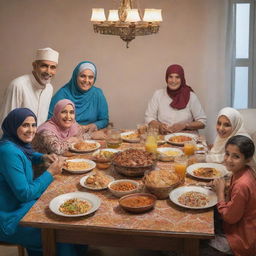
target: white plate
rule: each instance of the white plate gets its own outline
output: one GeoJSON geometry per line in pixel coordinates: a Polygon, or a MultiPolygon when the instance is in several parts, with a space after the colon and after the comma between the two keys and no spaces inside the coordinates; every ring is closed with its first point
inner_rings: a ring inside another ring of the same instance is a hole
{"type": "Polygon", "coordinates": [[[123,141],[134,143],[136,143],[140,141],[140,138],[134,139],[128,139],[123,136],[126,136],[131,134],[135,134],[137,132],[133,131],[128,131],[130,132],[125,132],[121,133],[121,137],[123,141]]]}
{"type": "Polygon", "coordinates": [[[113,181],[114,181],[114,178],[112,176],[108,175],[105,175],[111,179],[109,183],[104,187],[98,188],[94,188],[85,184],[86,179],[90,176],[94,174],[92,173],[90,174],[85,176],[80,179],[80,184],[81,186],[91,190],[102,190],[108,188],[108,184],[113,181]]]}
{"type": "Polygon", "coordinates": [[[189,133],[171,133],[173,134],[169,134],[165,136],[165,141],[169,143],[174,145],[183,146],[184,144],[184,142],[172,142],[168,140],[171,138],[177,136],[185,136],[189,137],[193,140],[195,140],[199,137],[197,135],[189,133]]]}
{"type": "Polygon", "coordinates": [[[74,170],[63,168],[63,170],[73,173],[77,173],[77,174],[81,173],[85,173],[88,172],[96,167],[96,163],[95,162],[91,160],[85,159],[76,158],[76,159],[65,160],[68,162],[86,162],[91,165],[90,166],[90,167],[87,168],[82,170],[74,170]]]}
{"type": "Polygon", "coordinates": [[[95,143],[96,145],[96,147],[91,149],[85,150],[80,150],[75,148],[74,145],[78,143],[74,143],[70,146],[70,150],[75,151],[73,152],[84,153],[91,152],[99,148],[100,148],[101,144],[96,141],[92,140],[86,140],[82,142],[91,143],[95,143]]]}
{"type": "Polygon", "coordinates": [[[169,195],[170,200],[174,203],[182,207],[192,209],[203,209],[211,207],[217,204],[217,198],[216,194],[212,191],[202,187],[196,186],[182,186],[184,187],[179,187],[171,191],[169,195]],[[184,205],[179,203],[178,199],[183,193],[187,193],[185,192],[199,192],[204,194],[208,196],[209,200],[208,204],[204,206],[200,207],[192,207],[184,205]]]}
{"type": "Polygon", "coordinates": [[[157,148],[157,152],[159,152],[160,153],[159,158],[160,160],[165,161],[170,161],[175,160],[173,159],[177,156],[179,156],[183,155],[183,151],[182,150],[178,148],[168,147],[164,147],[160,148],[157,148]],[[174,151],[179,153],[175,156],[169,156],[163,153],[167,151],[174,151]]]}
{"type": "Polygon", "coordinates": [[[206,180],[211,180],[217,178],[223,177],[228,174],[228,172],[225,166],[221,164],[215,163],[195,163],[197,164],[193,164],[188,167],[187,168],[187,173],[196,178],[198,178],[206,180]],[[216,177],[207,177],[197,176],[192,172],[199,168],[214,168],[220,171],[220,176],[216,177]]]}
{"type": "Polygon", "coordinates": [[[71,193],[63,194],[58,196],[51,200],[50,204],[49,205],[50,210],[56,214],[59,215],[67,217],[77,217],[87,215],[92,213],[98,209],[101,203],[101,202],[100,198],[93,194],[84,192],[73,192],[71,193]],[[89,210],[88,212],[81,214],[70,215],[60,212],[59,209],[60,205],[64,203],[66,201],[70,199],[74,199],[75,198],[88,201],[91,205],[92,206],[89,210]]]}

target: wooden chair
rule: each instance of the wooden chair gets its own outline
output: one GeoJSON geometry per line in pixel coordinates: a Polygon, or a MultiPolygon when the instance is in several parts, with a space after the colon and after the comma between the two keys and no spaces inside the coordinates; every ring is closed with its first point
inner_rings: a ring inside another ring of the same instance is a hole
{"type": "Polygon", "coordinates": [[[0,246],[15,247],[17,247],[18,251],[18,256],[25,256],[25,248],[19,245],[15,244],[14,244],[3,242],[0,241],[0,246]]]}

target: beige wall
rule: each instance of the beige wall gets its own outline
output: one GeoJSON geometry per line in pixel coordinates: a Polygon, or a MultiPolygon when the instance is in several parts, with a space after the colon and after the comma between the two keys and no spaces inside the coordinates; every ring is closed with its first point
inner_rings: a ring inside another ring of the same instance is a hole
{"type": "Polygon", "coordinates": [[[1,35],[0,54],[1,58],[0,81],[1,85],[0,98],[4,96],[4,90],[13,78],[31,71],[31,64],[35,50],[44,47],[52,47],[60,52],[60,61],[57,74],[54,81],[55,91],[70,79],[74,67],[82,60],[91,60],[97,65],[98,71],[96,86],[103,88],[109,104],[110,118],[117,127],[135,128],[137,123],[143,122],[147,103],[156,89],[165,86],[165,71],[168,65],[176,63],[183,65],[185,71],[187,83],[192,86],[199,97],[208,117],[208,124],[205,133],[211,142],[214,135],[214,129],[215,117],[218,110],[229,103],[229,90],[226,85],[225,67],[227,6],[228,0],[138,0],[138,4],[141,9],[148,8],[163,8],[163,21],[159,34],[151,36],[139,37],[130,43],[130,48],[126,50],[125,43],[118,37],[101,35],[94,33],[90,21],[91,8],[95,7],[114,8],[118,6],[119,1],[115,0],[15,0],[0,0],[0,27],[1,35]]]}

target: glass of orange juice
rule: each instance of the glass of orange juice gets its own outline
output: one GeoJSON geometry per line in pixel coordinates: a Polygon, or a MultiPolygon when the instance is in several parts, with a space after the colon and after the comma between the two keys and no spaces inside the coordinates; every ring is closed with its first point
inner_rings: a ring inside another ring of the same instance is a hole
{"type": "Polygon", "coordinates": [[[145,147],[146,151],[153,153],[156,153],[157,149],[157,140],[156,136],[153,135],[155,134],[148,134],[146,138],[145,147]]]}
{"type": "Polygon", "coordinates": [[[157,151],[157,134],[158,136],[157,130],[150,128],[148,131],[145,143],[145,147],[146,151],[150,152],[155,154],[157,151]]]}
{"type": "Polygon", "coordinates": [[[194,155],[196,149],[196,145],[195,141],[188,141],[184,143],[184,145],[183,150],[185,155],[189,156],[194,155]]]}
{"type": "Polygon", "coordinates": [[[174,167],[175,171],[180,178],[180,179],[183,183],[185,181],[186,169],[188,165],[188,158],[185,156],[177,156],[176,158],[175,156],[174,163],[174,167]]]}

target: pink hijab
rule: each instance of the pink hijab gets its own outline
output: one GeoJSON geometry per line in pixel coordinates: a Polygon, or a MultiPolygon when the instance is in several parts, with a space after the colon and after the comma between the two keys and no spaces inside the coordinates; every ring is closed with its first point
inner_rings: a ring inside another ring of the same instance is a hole
{"type": "Polygon", "coordinates": [[[166,81],[168,84],[168,78],[170,74],[174,73],[178,74],[181,79],[181,83],[180,87],[176,90],[171,90],[167,85],[167,93],[172,100],[170,106],[176,109],[184,109],[187,105],[189,101],[190,97],[190,92],[193,91],[191,87],[187,85],[186,84],[185,76],[184,74],[184,70],[182,66],[175,64],[169,66],[166,71],[166,81]]]}
{"type": "Polygon", "coordinates": [[[52,118],[47,121],[38,127],[37,132],[38,133],[45,131],[50,131],[56,135],[59,139],[65,140],[69,138],[78,134],[80,130],[80,127],[78,123],[77,123],[74,118],[74,122],[70,128],[64,128],[60,125],[59,118],[60,120],[59,115],[62,110],[69,104],[73,106],[75,112],[75,106],[73,102],[67,99],[64,99],[57,102],[54,108],[53,114],[52,118]]]}

